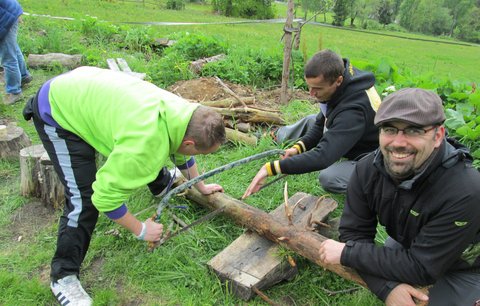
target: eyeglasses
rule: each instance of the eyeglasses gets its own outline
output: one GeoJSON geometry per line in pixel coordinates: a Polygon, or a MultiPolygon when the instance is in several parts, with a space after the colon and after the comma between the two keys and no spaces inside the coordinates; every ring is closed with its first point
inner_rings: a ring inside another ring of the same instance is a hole
{"type": "Polygon", "coordinates": [[[403,129],[401,129],[391,126],[381,126],[380,129],[381,133],[382,133],[387,136],[393,136],[397,135],[399,131],[403,131],[401,132],[407,137],[418,137],[424,135],[428,132],[432,130],[437,128],[437,126],[434,126],[428,129],[424,129],[419,127],[407,127],[403,129]]]}

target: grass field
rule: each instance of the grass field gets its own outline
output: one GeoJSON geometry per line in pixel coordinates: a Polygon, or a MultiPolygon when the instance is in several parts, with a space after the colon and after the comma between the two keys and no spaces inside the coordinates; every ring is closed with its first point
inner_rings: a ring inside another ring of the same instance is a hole
{"type": "MultiPolygon", "coordinates": [[[[152,253],[146,252],[146,245],[135,240],[133,236],[104,216],[100,216],[87,257],[82,267],[82,283],[95,300],[95,305],[268,305],[258,297],[247,303],[236,298],[206,267],[206,263],[245,231],[226,218],[219,217],[195,227],[191,233],[180,235],[152,253]],[[118,234],[112,234],[111,229],[117,230],[118,234]]],[[[19,196],[20,168],[18,161],[0,159],[0,305],[54,305],[55,301],[48,286],[50,261],[55,245],[58,218],[61,212],[48,210],[33,199],[19,196]]],[[[370,34],[308,24],[304,26],[302,37],[309,56],[321,48],[330,48],[355,61],[374,62],[383,58],[390,60],[403,69],[408,69],[419,75],[432,73],[441,78],[447,77],[464,82],[478,82],[477,67],[480,63],[478,46],[459,46],[442,43],[449,41],[428,42],[370,34]]],[[[209,5],[188,5],[185,11],[168,11],[151,4],[144,6],[140,2],[91,0],[19,0],[27,13],[80,18],[90,15],[119,25],[123,22],[169,21],[174,22],[214,22],[238,20],[211,14],[209,5]]],[[[286,305],[381,305],[382,303],[366,290],[344,280],[299,256],[294,255],[300,273],[291,281],[282,283],[265,292],[273,300],[286,305]]],[[[281,48],[282,24],[219,24],[213,25],[164,26],[148,26],[161,38],[180,31],[197,32],[220,36],[234,47],[268,51],[281,48]]],[[[262,139],[256,148],[238,144],[227,144],[217,153],[196,158],[202,171],[207,171],[238,159],[278,147],[268,139],[262,139]]],[[[58,52],[73,53],[77,35],[71,32],[67,40],[62,35],[73,21],[64,21],[35,16],[25,16],[25,24],[58,32],[50,36],[49,46],[54,46],[58,52]]],[[[222,173],[207,181],[220,183],[232,197],[239,198],[265,159],[222,173]]],[[[278,183],[247,199],[247,203],[269,212],[283,202],[283,183],[278,183]]],[[[286,177],[291,195],[299,190],[318,196],[326,193],[318,186],[316,173],[286,177]]],[[[135,213],[151,206],[150,210],[139,214],[144,220],[151,215],[158,202],[145,188],[136,192],[128,201],[128,208],[135,213]]],[[[21,114],[22,105],[0,106],[0,119],[16,120],[35,143],[40,143],[31,123],[23,121],[21,114]]],[[[188,209],[174,212],[189,223],[204,215],[207,211],[177,197],[175,203],[187,205],[188,209]]],[[[25,92],[27,96],[35,93],[40,84],[59,73],[60,69],[33,70],[34,82],[25,92]]],[[[296,101],[281,109],[291,119],[316,110],[311,105],[296,101]]],[[[141,54],[115,50],[103,45],[101,57],[128,56],[135,65],[135,57],[142,61],[141,54]]],[[[30,33],[27,27],[21,27],[21,37],[38,37],[41,33],[30,33]]],[[[343,196],[334,196],[341,206],[332,214],[335,218],[341,214],[343,196]]],[[[21,40],[20,44],[33,49],[34,42],[21,40]]],[[[405,37],[435,39],[413,34],[401,34],[405,37]]],[[[283,7],[277,10],[282,15],[283,7]]]]}
{"type": "MultiPolygon", "coordinates": [[[[416,34],[396,33],[388,32],[387,34],[401,35],[406,38],[401,38],[377,35],[382,32],[366,33],[316,25],[307,24],[303,28],[301,40],[305,41],[308,57],[321,48],[329,48],[354,61],[376,61],[384,58],[390,60],[402,69],[407,69],[418,75],[430,73],[438,77],[467,82],[478,82],[478,72],[476,67],[480,64],[480,47],[475,45],[451,45],[452,40],[434,38],[416,34]],[[432,40],[437,42],[421,41],[416,39],[432,40]]],[[[116,1],[116,2],[76,0],[67,0],[60,3],[56,1],[45,1],[21,0],[26,12],[78,18],[82,18],[86,15],[95,16],[103,20],[115,22],[221,22],[238,20],[211,14],[209,6],[196,4],[188,5],[186,10],[182,11],[163,10],[151,4],[144,6],[140,3],[116,1]]],[[[234,45],[247,46],[254,49],[263,49],[278,48],[281,44],[283,24],[238,24],[234,25],[208,25],[152,26],[161,38],[175,32],[182,31],[199,32],[212,35],[218,35],[224,38],[234,45]]],[[[281,4],[278,13],[284,14],[281,4]]]]}

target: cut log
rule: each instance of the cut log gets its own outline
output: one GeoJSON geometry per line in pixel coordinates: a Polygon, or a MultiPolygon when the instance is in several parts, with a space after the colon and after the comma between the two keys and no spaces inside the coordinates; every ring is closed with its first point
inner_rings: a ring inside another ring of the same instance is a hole
{"type": "Polygon", "coordinates": [[[242,108],[228,109],[212,107],[215,111],[222,115],[234,118],[240,120],[244,122],[257,123],[263,123],[277,125],[285,125],[285,119],[281,118],[279,114],[251,108],[242,108]]]}
{"type": "Polygon", "coordinates": [[[176,42],[176,40],[171,40],[167,38],[158,38],[154,40],[154,46],[169,47],[175,44],[176,42]]]}
{"type": "Polygon", "coordinates": [[[225,127],[226,135],[227,139],[234,142],[239,142],[247,144],[247,145],[256,146],[257,142],[257,138],[254,136],[246,134],[234,129],[226,128],[225,127]]]}
{"type": "Polygon", "coordinates": [[[10,124],[6,126],[0,126],[0,158],[18,158],[20,150],[31,145],[31,142],[27,135],[24,133],[23,129],[19,127],[14,124],[10,124]]]}
{"type": "Polygon", "coordinates": [[[211,107],[226,108],[236,107],[237,106],[247,104],[245,105],[250,105],[254,103],[256,98],[252,97],[240,97],[240,99],[243,103],[239,102],[238,100],[234,98],[230,98],[214,101],[200,101],[199,103],[203,105],[211,107]]]}
{"type": "Polygon", "coordinates": [[[247,122],[237,122],[235,125],[236,129],[240,131],[241,132],[247,133],[250,132],[251,128],[249,123],[247,122]]]}
{"type": "Polygon", "coordinates": [[[82,54],[71,55],[59,53],[50,53],[48,54],[29,54],[27,61],[30,68],[35,68],[50,67],[56,65],[60,65],[64,67],[73,69],[81,66],[82,58],[82,54]]]}
{"type": "Polygon", "coordinates": [[[40,197],[40,184],[38,179],[40,174],[40,159],[45,152],[46,152],[42,144],[27,147],[20,150],[19,156],[20,162],[20,170],[21,174],[20,181],[20,192],[22,196],[31,197],[40,197]]]}
{"type": "Polygon", "coordinates": [[[224,54],[219,54],[211,57],[199,59],[190,63],[189,69],[195,74],[198,74],[202,69],[204,65],[208,63],[213,62],[219,61],[225,58],[227,56],[224,54]]]}
{"type": "Polygon", "coordinates": [[[47,206],[53,207],[54,209],[58,209],[62,208],[65,202],[65,196],[64,187],[59,178],[47,153],[45,152],[40,159],[40,171],[39,175],[40,189],[40,198],[43,203],[47,206]]]}
{"type": "MultiPolygon", "coordinates": [[[[297,272],[296,266],[292,266],[287,260],[283,260],[278,255],[280,249],[279,245],[251,231],[247,231],[221,252],[209,261],[208,265],[219,277],[223,283],[227,283],[234,294],[244,300],[248,300],[254,296],[254,288],[265,290],[283,280],[290,280],[297,272]]],[[[336,201],[331,201],[324,205],[320,206],[316,205],[318,198],[302,193],[298,193],[289,200],[291,206],[296,204],[301,205],[303,209],[296,209],[293,218],[293,224],[300,228],[311,227],[307,223],[312,219],[311,215],[315,215],[315,218],[324,221],[330,212],[332,212],[337,206],[336,201]]],[[[278,220],[282,220],[286,221],[284,208],[283,204],[269,214],[278,220]]]]}
{"type": "MultiPolygon", "coordinates": [[[[192,188],[186,194],[187,198],[209,209],[213,210],[224,207],[224,214],[238,224],[256,232],[268,239],[284,246],[322,267],[331,271],[344,278],[355,282],[364,287],[367,287],[362,278],[353,269],[335,264],[326,264],[321,261],[319,257],[319,251],[320,244],[328,238],[314,232],[294,226],[285,226],[286,220],[282,222],[263,211],[254,207],[248,205],[223,193],[217,193],[207,196],[202,195],[201,193],[192,188]]],[[[420,288],[425,294],[429,291],[425,288],[420,288]]],[[[328,198],[323,201],[334,201],[328,198]]]]}

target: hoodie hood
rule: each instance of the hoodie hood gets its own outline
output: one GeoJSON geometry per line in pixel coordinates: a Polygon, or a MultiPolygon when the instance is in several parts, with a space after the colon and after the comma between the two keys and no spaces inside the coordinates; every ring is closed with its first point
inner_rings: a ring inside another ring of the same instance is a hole
{"type": "Polygon", "coordinates": [[[343,58],[345,69],[343,73],[343,81],[329,101],[327,101],[328,109],[331,110],[342,101],[348,100],[348,96],[361,92],[370,88],[374,86],[375,82],[375,78],[373,73],[365,71],[360,70],[354,67],[348,59],[343,58]]]}

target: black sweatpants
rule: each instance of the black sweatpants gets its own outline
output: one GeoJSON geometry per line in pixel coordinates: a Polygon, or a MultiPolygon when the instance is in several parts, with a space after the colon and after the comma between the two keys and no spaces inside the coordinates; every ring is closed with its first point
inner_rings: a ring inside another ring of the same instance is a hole
{"type": "Polygon", "coordinates": [[[34,109],[33,118],[35,127],[61,181],[65,188],[65,206],[59,222],[58,234],[56,250],[51,263],[51,274],[52,282],[74,273],[78,277],[80,268],[89,246],[92,234],[98,218],[98,211],[92,204],[91,197],[93,193],[92,186],[96,174],[95,151],[91,146],[76,135],[68,131],[45,124],[34,109]]]}
{"type": "MultiPolygon", "coordinates": [[[[56,250],[51,263],[51,280],[55,281],[69,275],[79,275],[80,267],[86,255],[99,214],[91,199],[93,192],[92,185],[95,180],[96,172],[96,152],[94,148],[75,134],[61,128],[46,124],[39,115],[37,104],[37,96],[29,100],[23,111],[24,118],[28,120],[32,117],[36,129],[43,144],[65,189],[65,203],[64,210],[59,222],[58,234],[56,250]]],[[[160,193],[169,184],[170,174],[164,166],[154,181],[148,184],[150,191],[154,194],[160,193]]]]}

